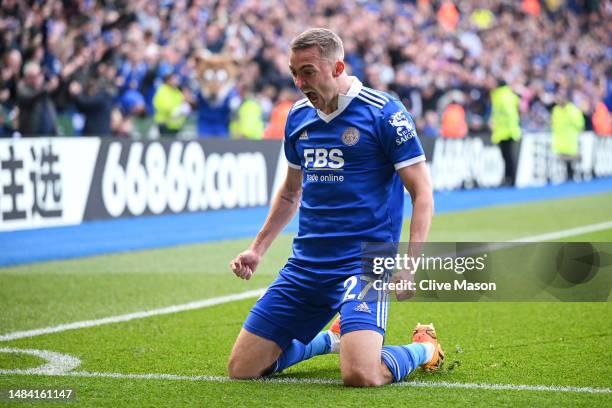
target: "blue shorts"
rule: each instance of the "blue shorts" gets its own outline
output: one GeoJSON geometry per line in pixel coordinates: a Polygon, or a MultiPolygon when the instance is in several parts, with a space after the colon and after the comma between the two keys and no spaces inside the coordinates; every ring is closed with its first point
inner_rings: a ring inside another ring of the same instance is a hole
{"type": "Polygon", "coordinates": [[[321,279],[303,278],[288,265],[282,269],[278,277],[256,303],[250,312],[244,324],[244,328],[251,333],[275,342],[283,351],[294,338],[305,344],[309,343],[339,311],[341,318],[341,335],[358,330],[373,330],[385,336],[389,299],[385,292],[373,290],[371,284],[367,287],[368,278],[362,275],[358,267],[354,275],[338,274],[320,274],[321,279]]]}

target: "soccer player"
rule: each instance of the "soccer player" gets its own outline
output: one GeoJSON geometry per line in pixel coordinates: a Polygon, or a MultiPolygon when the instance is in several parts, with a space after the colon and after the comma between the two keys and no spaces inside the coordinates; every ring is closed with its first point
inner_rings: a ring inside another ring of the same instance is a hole
{"type": "MultiPolygon", "coordinates": [[[[362,242],[399,242],[402,222],[403,186],[410,192],[413,208],[410,229],[410,243],[426,242],[433,210],[432,190],[422,147],[417,137],[413,120],[399,101],[387,94],[367,88],[356,78],[346,74],[342,41],[333,31],[317,28],[305,31],[292,41],[289,61],[294,83],[307,97],[294,104],[289,114],[285,131],[284,150],[288,163],[287,177],[273,200],[267,220],[250,247],[231,261],[230,267],[238,277],[249,280],[272,242],[299,209],[299,231],[293,242],[293,253],[277,278],[252,308],[234,345],[228,364],[229,377],[240,379],[256,378],[274,373],[313,356],[339,351],[343,383],[353,386],[376,386],[400,380],[419,366],[433,371],[438,368],[444,356],[432,325],[417,325],[413,335],[413,343],[402,346],[383,346],[388,307],[387,293],[381,291],[373,298],[363,298],[359,283],[362,273],[361,256],[362,242]],[[328,331],[320,332],[338,311],[340,316],[328,331]]],[[[393,279],[410,280],[409,271],[399,271],[393,279]]],[[[406,292],[395,292],[398,297],[411,296],[406,292]]]]}

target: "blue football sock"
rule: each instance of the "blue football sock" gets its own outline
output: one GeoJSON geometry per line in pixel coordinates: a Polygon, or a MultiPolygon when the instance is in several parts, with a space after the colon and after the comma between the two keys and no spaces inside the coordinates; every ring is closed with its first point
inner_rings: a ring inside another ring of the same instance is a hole
{"type": "Polygon", "coordinates": [[[297,340],[293,340],[291,344],[286,348],[277,361],[272,372],[279,372],[297,363],[311,358],[315,356],[329,353],[331,346],[331,341],[328,332],[324,331],[319,333],[311,342],[306,345],[297,340]]]}
{"type": "Polygon", "coordinates": [[[412,343],[404,346],[384,346],[382,349],[382,353],[381,357],[383,361],[387,366],[392,374],[395,382],[397,382],[413,371],[419,366],[427,362],[427,349],[422,343],[412,343]]]}

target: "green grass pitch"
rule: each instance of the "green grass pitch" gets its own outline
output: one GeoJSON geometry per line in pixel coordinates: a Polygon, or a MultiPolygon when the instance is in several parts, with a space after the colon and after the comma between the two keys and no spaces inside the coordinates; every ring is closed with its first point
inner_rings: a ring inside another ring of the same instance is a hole
{"type": "MultiPolygon", "coordinates": [[[[392,303],[389,316],[386,344],[404,344],[410,341],[410,331],[416,322],[435,322],[442,343],[448,353],[444,368],[436,373],[413,372],[406,385],[366,389],[347,389],[334,382],[340,379],[337,355],[318,357],[288,369],[274,381],[230,381],[224,378],[226,361],[233,342],[255,297],[198,309],[0,342],[0,348],[47,350],[80,358],[79,372],[131,375],[170,374],[169,378],[70,376],[7,374],[1,371],[39,367],[44,360],[32,355],[0,352],[0,391],[19,388],[72,388],[77,396],[68,406],[101,406],[118,407],[151,406],[400,406],[612,406],[612,309],[609,302],[591,303],[508,302],[504,303],[441,303],[422,302],[392,303]],[[465,388],[465,384],[503,384],[513,389],[465,388]],[[557,386],[597,388],[597,393],[552,389],[557,386]],[[519,389],[519,385],[548,387],[541,390],[519,389]]],[[[252,280],[247,282],[235,278],[227,266],[230,259],[249,244],[249,239],[234,240],[0,268],[0,335],[158,308],[262,288],[271,282],[290,253],[291,237],[284,234],[275,242],[252,280]]],[[[505,241],[538,235],[612,220],[612,193],[593,196],[496,207],[435,215],[429,241],[505,241]]],[[[612,228],[560,240],[612,242],[612,228]]],[[[14,402],[0,398],[0,406],[45,405],[49,402],[14,402]]]]}

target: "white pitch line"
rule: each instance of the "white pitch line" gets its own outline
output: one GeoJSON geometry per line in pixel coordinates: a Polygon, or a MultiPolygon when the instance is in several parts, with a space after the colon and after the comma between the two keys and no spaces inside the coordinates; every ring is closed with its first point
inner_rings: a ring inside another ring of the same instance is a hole
{"type": "MultiPolygon", "coordinates": [[[[452,388],[469,389],[521,391],[548,392],[561,392],[595,394],[612,394],[612,389],[607,388],[565,386],[557,386],[502,384],[469,383],[436,382],[406,381],[390,385],[396,387],[441,388],[452,388]]],[[[190,376],[170,374],[132,374],[110,373],[79,371],[53,374],[43,373],[26,373],[15,370],[0,370],[0,374],[13,375],[35,375],[58,376],[90,378],[105,378],[128,379],[185,381],[215,382],[219,383],[242,382],[241,380],[235,380],[222,376],[190,376]]],[[[288,384],[309,384],[342,385],[341,381],[333,379],[311,378],[290,378],[284,377],[254,380],[263,383],[288,384]]]]}
{"type": "MultiPolygon", "coordinates": [[[[123,315],[113,316],[101,319],[76,322],[38,329],[8,333],[0,336],[0,341],[7,341],[38,336],[48,334],[89,327],[94,327],[102,325],[128,321],[131,320],[197,309],[249,298],[260,296],[265,292],[265,288],[258,289],[241,293],[202,300],[180,305],[175,305],[159,309],[144,311],[123,315]]],[[[558,239],[571,236],[612,228],[612,221],[606,222],[552,232],[544,234],[520,238],[508,242],[538,242],[558,239]]]]}
{"type": "Polygon", "coordinates": [[[108,317],[100,319],[80,321],[56,326],[30,330],[13,332],[8,334],[0,335],[0,341],[9,341],[19,339],[34,337],[42,335],[66,331],[122,322],[156,316],[204,308],[221,304],[261,296],[266,290],[262,288],[236,294],[223,296],[177,305],[156,309],[108,317]]]}
{"type": "Polygon", "coordinates": [[[556,386],[534,385],[508,384],[467,383],[437,382],[424,382],[416,381],[414,382],[404,382],[395,384],[393,385],[400,386],[429,387],[440,388],[482,389],[493,390],[535,391],[562,392],[588,393],[593,394],[608,394],[612,393],[612,389],[608,388],[585,387],[569,386],[556,386]]]}
{"type": "Polygon", "coordinates": [[[46,364],[39,366],[41,367],[26,369],[17,369],[13,371],[14,373],[29,374],[37,374],[56,375],[65,373],[71,371],[80,365],[81,361],[77,358],[72,356],[46,350],[30,349],[4,348],[0,348],[0,353],[19,353],[31,355],[38,357],[46,361],[46,364]]]}
{"type": "Polygon", "coordinates": [[[592,232],[600,231],[612,228],[612,221],[593,224],[575,228],[557,231],[552,232],[534,236],[521,238],[510,241],[508,242],[537,242],[550,241],[573,236],[580,235],[592,232]]]}

